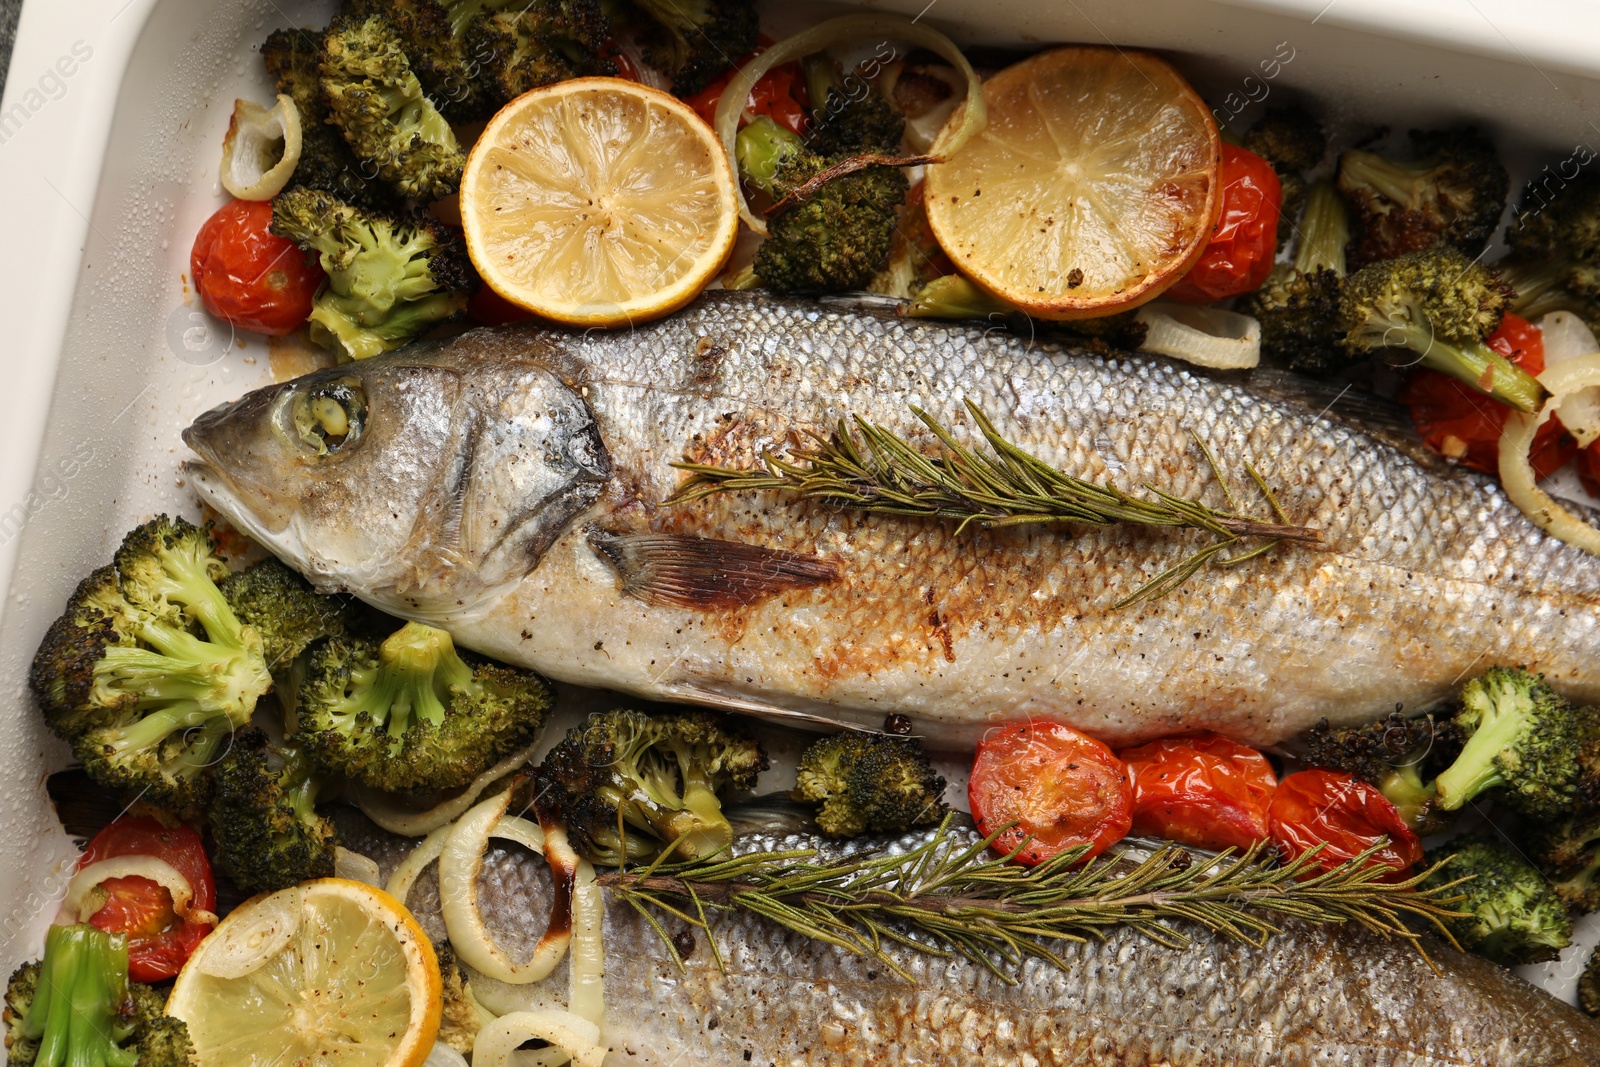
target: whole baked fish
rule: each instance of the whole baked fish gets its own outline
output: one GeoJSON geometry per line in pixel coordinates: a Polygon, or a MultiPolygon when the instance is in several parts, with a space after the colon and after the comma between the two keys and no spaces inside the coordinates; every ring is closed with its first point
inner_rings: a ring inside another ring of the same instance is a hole
{"type": "MultiPolygon", "coordinates": [[[[1367,1067],[1588,1067],[1600,1061],[1600,1025],[1488,961],[1429,943],[1437,974],[1413,947],[1351,927],[1290,924],[1260,948],[1197,931],[1188,949],[1170,949],[1119,926],[1103,939],[1057,945],[1067,969],[1032,960],[1010,985],[979,965],[892,947],[893,959],[915,978],[908,983],[876,960],[813,941],[746,913],[713,915],[712,926],[727,967],[719,968],[702,934],[668,919],[686,967],[680,971],[657,935],[631,906],[606,890],[604,936],[607,1065],[747,1064],[788,1067],[871,1064],[1010,1065],[1067,1064],[1106,1067],[1219,1067],[1345,1064],[1367,1067]]],[[[508,951],[530,952],[550,914],[550,882],[542,860],[515,847],[490,849],[480,883],[482,910],[508,951]]],[[[502,1012],[524,1001],[536,1006],[563,1006],[568,984],[564,965],[538,986],[476,990],[502,1012]]],[[[347,844],[373,855],[387,874],[414,842],[392,839],[352,816],[341,822],[347,844]]],[[[740,833],[735,851],[831,847],[813,836],[777,829],[740,833]]],[[[433,937],[445,936],[431,873],[414,887],[408,902],[433,937]]],[[[925,831],[869,846],[912,847],[928,839],[925,831]]]]}
{"type": "Polygon", "coordinates": [[[994,329],[898,319],[892,314],[746,294],[711,293],[677,316],[630,331],[580,333],[530,327],[476,331],[261,389],[202,416],[186,432],[198,491],[228,519],[325,587],[346,589],[390,612],[447,627],[461,644],[566,681],[760,713],[878,724],[886,713],[907,713],[935,744],[970,745],[992,723],[1038,715],[1065,720],[1116,744],[1205,727],[1254,743],[1275,743],[1327,717],[1341,723],[1441,700],[1469,671],[1496,663],[1528,664],[1576,700],[1600,700],[1600,562],[1541,533],[1486,479],[1449,469],[1403,437],[1300,394],[1280,375],[1213,377],[1155,356],[1095,356],[994,329]],[[1006,438],[1066,472],[1144,495],[1147,486],[1232,509],[1196,438],[1210,447],[1242,509],[1272,517],[1245,468],[1252,463],[1293,521],[1322,531],[1324,548],[1285,545],[1239,566],[1203,569],[1169,596],[1122,609],[1116,603],[1211,538],[1203,531],[1095,526],[984,528],[869,514],[767,491],[668,504],[685,477],[672,461],[746,466],[827,433],[842,416],[861,416],[935,449],[912,404],[972,441],[965,399],[989,415],[1006,438]]]}

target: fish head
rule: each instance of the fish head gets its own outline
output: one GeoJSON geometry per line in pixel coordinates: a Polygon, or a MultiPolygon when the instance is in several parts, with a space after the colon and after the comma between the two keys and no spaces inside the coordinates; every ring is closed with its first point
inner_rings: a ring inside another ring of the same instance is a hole
{"type": "Polygon", "coordinates": [[[457,622],[491,607],[496,595],[523,579],[577,514],[595,502],[610,474],[609,460],[587,403],[560,370],[536,359],[473,358],[469,335],[435,345],[421,345],[380,358],[328,369],[259,390],[201,415],[182,435],[199,458],[186,465],[198,493],[223,516],[326,591],[348,591],[386,610],[423,621],[457,622]]]}

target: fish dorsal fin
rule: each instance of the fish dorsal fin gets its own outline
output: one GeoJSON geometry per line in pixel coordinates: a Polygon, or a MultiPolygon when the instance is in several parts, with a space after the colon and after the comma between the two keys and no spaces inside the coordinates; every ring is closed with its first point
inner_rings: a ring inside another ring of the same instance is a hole
{"type": "Polygon", "coordinates": [[[624,593],[649,603],[701,609],[744,607],[789,589],[809,588],[838,578],[838,564],[828,559],[722,539],[660,533],[614,533],[591,528],[587,541],[617,573],[624,593]]]}

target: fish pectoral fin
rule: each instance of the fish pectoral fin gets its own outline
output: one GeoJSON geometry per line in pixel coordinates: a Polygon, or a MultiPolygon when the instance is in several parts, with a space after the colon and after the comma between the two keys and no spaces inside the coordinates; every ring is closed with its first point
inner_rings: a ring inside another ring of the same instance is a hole
{"type": "Polygon", "coordinates": [[[832,732],[843,730],[867,733],[880,732],[839,719],[780,706],[751,695],[731,690],[713,681],[688,675],[672,679],[666,688],[674,699],[736,713],[744,714],[804,730],[832,732]]]}
{"type": "Polygon", "coordinates": [[[617,573],[624,593],[649,603],[700,609],[746,607],[786,590],[808,588],[836,580],[840,572],[834,560],[738,542],[686,535],[647,533],[619,534],[591,528],[587,542],[617,573]]]}

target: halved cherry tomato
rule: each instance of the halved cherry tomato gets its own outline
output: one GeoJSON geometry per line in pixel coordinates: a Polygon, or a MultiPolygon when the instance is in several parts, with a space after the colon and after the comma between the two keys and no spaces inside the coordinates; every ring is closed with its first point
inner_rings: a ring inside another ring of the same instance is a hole
{"type": "Polygon", "coordinates": [[[1018,824],[1000,835],[993,847],[1007,853],[1032,838],[1016,858],[1019,863],[1032,866],[1079,845],[1091,846],[1084,858],[1095,856],[1127,834],[1131,824],[1132,789],[1125,766],[1106,745],[1065,725],[1050,722],[1033,722],[996,729],[979,744],[969,784],[969,806],[980,833],[987,835],[1012,820],[1018,824]]]}
{"type": "MultiPolygon", "coordinates": [[[[152,982],[175,976],[198,943],[213,929],[214,924],[179,918],[173,910],[172,894],[164,887],[139,875],[106,880],[100,887],[109,895],[105,904],[91,916],[79,918],[104,931],[128,936],[129,976],[136,981],[152,982]]],[[[169,827],[150,817],[122,816],[105,827],[89,843],[77,866],[80,870],[98,861],[123,856],[152,855],[168,863],[189,881],[194,893],[190,911],[214,912],[216,905],[215,881],[199,835],[185,826],[169,827]]]]}
{"type": "Polygon", "coordinates": [[[1191,737],[1164,739],[1120,753],[1133,780],[1133,832],[1212,849],[1234,847],[1242,850],[1268,838],[1267,809],[1278,781],[1268,760],[1258,751],[1213,733],[1191,737]]]}
{"type": "Polygon", "coordinates": [[[1376,787],[1342,773],[1319,769],[1293,773],[1281,781],[1268,809],[1268,823],[1272,841],[1287,861],[1294,860],[1320,843],[1327,843],[1312,863],[1321,869],[1331,869],[1351,860],[1386,836],[1389,842],[1371,861],[1393,869],[1383,880],[1402,881],[1424,854],[1419,839],[1392,804],[1376,787]]]}
{"type": "Polygon", "coordinates": [[[1262,285],[1273,268],[1282,197],[1280,180],[1267,160],[1240,147],[1223,142],[1221,161],[1222,196],[1220,216],[1212,237],[1196,263],[1165,295],[1186,303],[1203,304],[1251,292],[1262,285]]]}
{"type": "MultiPolygon", "coordinates": [[[[794,133],[804,135],[809,121],[809,102],[803,70],[797,61],[775,66],[758,80],[749,93],[744,113],[739,123],[741,127],[756,117],[765,116],[794,133]]],[[[686,99],[686,103],[708,123],[714,123],[715,113],[723,93],[737,72],[762,50],[758,49],[734,63],[730,69],[700,92],[686,99]]]]}
{"type": "Polygon", "coordinates": [[[276,336],[287,334],[298,328],[311,313],[313,297],[325,278],[324,270],[293,243],[270,232],[272,206],[270,201],[233,200],[218,210],[200,227],[191,254],[191,272],[197,292],[209,313],[245,330],[276,336]]]}
{"type": "MultiPolygon", "coordinates": [[[[1413,368],[1398,398],[1408,407],[1413,423],[1429,448],[1472,469],[1491,474],[1498,473],[1498,444],[1509,409],[1452,377],[1426,368],[1413,368]]],[[[1486,343],[1515,365],[1537,376],[1545,368],[1542,334],[1538,327],[1509,312],[1486,343]]],[[[1557,418],[1553,417],[1538,430],[1529,457],[1537,475],[1544,478],[1566,464],[1578,449],[1557,418]]]]}

